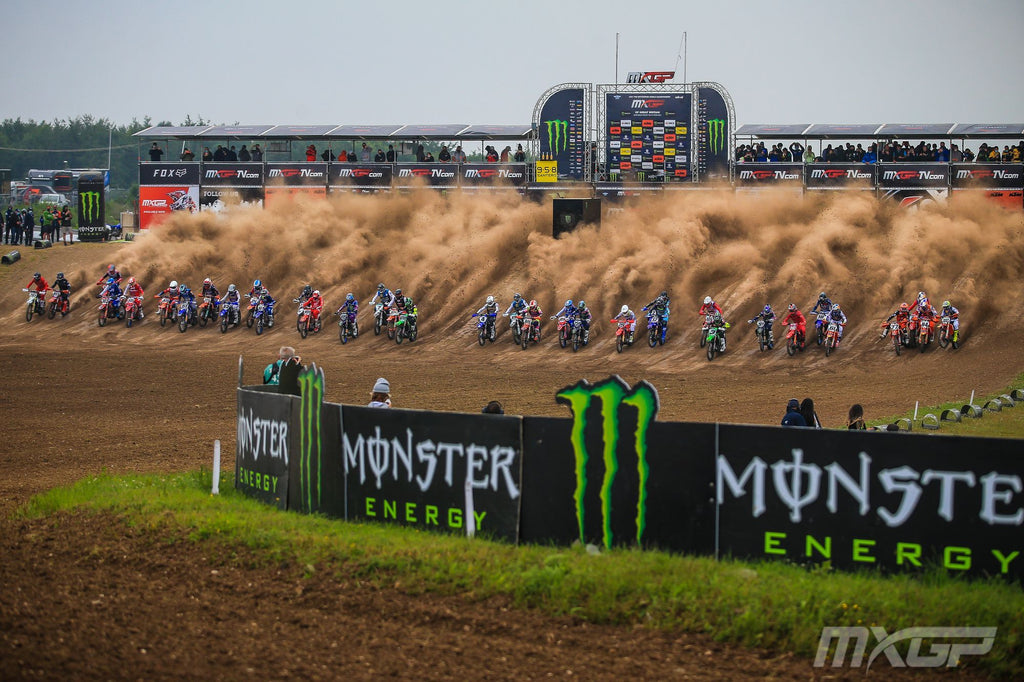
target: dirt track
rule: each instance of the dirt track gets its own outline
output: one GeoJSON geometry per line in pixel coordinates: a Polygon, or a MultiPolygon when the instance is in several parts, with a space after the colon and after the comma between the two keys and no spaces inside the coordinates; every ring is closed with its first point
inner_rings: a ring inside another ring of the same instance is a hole
{"type": "MultiPolygon", "coordinates": [[[[674,297],[673,334],[663,348],[635,347],[617,355],[606,323],[597,325],[593,344],[576,354],[558,348],[549,331],[541,346],[521,352],[503,332],[496,345],[479,348],[468,316],[490,292],[507,302],[511,287],[546,292],[545,310],[565,294],[563,287],[498,278],[474,280],[474,262],[491,273],[500,269],[483,255],[506,251],[509,259],[542,274],[549,266],[575,272],[565,259],[591,248],[602,230],[554,243],[545,238],[540,210],[523,206],[515,217],[530,228],[494,226],[491,234],[507,231],[513,243],[488,242],[482,253],[453,227],[421,250],[414,243],[429,239],[423,226],[404,243],[427,267],[437,244],[450,246],[436,272],[409,267],[406,287],[421,307],[422,338],[402,347],[367,333],[342,348],[332,328],[301,343],[293,325],[293,305],[283,305],[277,326],[258,339],[250,330],[161,329],[152,314],[137,328],[96,327],[90,286],[108,261],[115,261],[153,292],[173,276],[196,284],[206,274],[248,285],[256,261],[280,300],[296,294],[305,272],[343,271],[333,279],[320,275],[329,306],[353,288],[363,300],[381,274],[377,263],[356,252],[354,232],[345,236],[347,259],[295,263],[267,253],[194,247],[197,239],[219,240],[217,231],[204,223],[201,235],[178,225],[179,241],[147,238],[126,246],[85,244],[24,253],[23,261],[0,271],[0,362],[4,378],[0,488],[5,514],[37,492],[97,472],[183,471],[209,464],[213,439],[220,438],[229,454],[234,446],[234,393],[239,355],[244,358],[246,382],[255,382],[280,345],[289,344],[326,369],[328,401],[363,403],[376,376],[390,379],[396,406],[474,412],[495,397],[512,413],[565,415],[553,393],[581,378],[597,380],[616,372],[629,382],[647,378],[660,392],[661,419],[777,423],[787,398],[813,396],[826,426],[841,426],[851,402],[863,403],[870,417],[926,404],[1002,389],[1024,369],[1024,341],[1003,332],[1020,322],[1018,312],[988,323],[979,304],[961,350],[893,355],[874,340],[873,322],[887,310],[866,295],[873,270],[865,266],[836,287],[852,302],[850,332],[836,356],[826,359],[816,348],[791,359],[781,350],[762,356],[742,318],[751,316],[765,296],[756,289],[729,288],[727,315],[734,323],[726,355],[708,364],[687,316],[691,295],[674,297]],[[50,279],[59,268],[68,273],[77,292],[68,319],[24,321],[22,288],[37,268],[50,279]],[[183,265],[174,276],[166,268],[167,260],[183,265]]],[[[410,601],[398,592],[368,593],[350,582],[319,578],[298,597],[301,615],[292,621],[272,604],[295,595],[299,578],[292,567],[279,572],[209,565],[199,549],[153,547],[153,538],[129,531],[114,519],[76,516],[35,523],[4,521],[0,608],[0,677],[284,676],[284,671],[317,678],[395,676],[441,678],[489,671],[490,678],[566,677],[570,668],[588,677],[808,677],[809,662],[720,647],[700,637],[662,635],[509,614],[496,605],[468,605],[455,600],[410,601]],[[272,662],[261,659],[266,640],[275,641],[272,662]],[[199,643],[217,646],[215,661],[199,643]]],[[[1021,300],[1023,239],[1018,217],[1003,229],[1006,241],[984,272],[945,272],[941,281],[904,282],[904,289],[951,289],[980,302],[992,291],[1005,290],[1012,305],[1021,300]]],[[[595,294],[609,269],[634,256],[626,244],[615,259],[576,273],[600,320],[606,320],[623,294],[595,294]]],[[[683,291],[703,291],[730,277],[702,253],[692,267],[679,265],[683,291]]],[[[638,276],[632,307],[663,285],[638,276]]],[[[322,237],[294,234],[298,251],[283,249],[295,261],[322,237]]],[[[381,210],[382,230],[398,230],[389,220],[416,221],[381,210]]],[[[775,267],[784,280],[788,260],[775,267]]],[[[737,264],[732,277],[751,271],[737,264]]]]}

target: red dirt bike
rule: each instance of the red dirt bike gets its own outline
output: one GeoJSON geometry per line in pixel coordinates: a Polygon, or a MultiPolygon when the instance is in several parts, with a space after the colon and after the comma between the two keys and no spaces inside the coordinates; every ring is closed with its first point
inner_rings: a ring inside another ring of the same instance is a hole
{"type": "Polygon", "coordinates": [[[396,330],[396,326],[399,315],[399,310],[395,307],[389,307],[386,312],[386,322],[385,322],[387,338],[391,340],[395,340],[396,330]]]}
{"type": "Polygon", "coordinates": [[[951,344],[953,349],[959,348],[958,330],[954,330],[952,320],[949,316],[941,316],[938,338],[939,345],[944,348],[951,344]]]}
{"type": "Polygon", "coordinates": [[[522,311],[511,313],[510,320],[510,326],[512,333],[512,337],[514,345],[520,345],[522,341],[522,334],[524,315],[522,311]]]}
{"type": "Polygon", "coordinates": [[[634,341],[634,336],[635,332],[630,331],[631,324],[635,323],[635,320],[626,320],[612,319],[611,323],[616,324],[616,348],[617,352],[621,353],[624,347],[632,346],[634,341]]]}
{"type": "Polygon", "coordinates": [[[839,342],[839,323],[831,321],[828,324],[823,343],[825,347],[825,352],[827,358],[837,346],[839,342]]]}
{"type": "Polygon", "coordinates": [[[914,314],[909,318],[905,332],[904,346],[910,348],[917,347],[919,328],[919,316],[914,314]]]}
{"type": "Polygon", "coordinates": [[[804,341],[803,334],[799,334],[797,329],[798,325],[794,322],[789,323],[786,335],[786,344],[787,354],[792,357],[796,352],[798,350],[802,351],[804,347],[804,341]]]}
{"type": "Polygon", "coordinates": [[[934,320],[927,317],[920,317],[918,323],[919,329],[917,339],[920,352],[923,353],[934,338],[934,320]]]}
{"type": "Polygon", "coordinates": [[[310,332],[316,333],[320,331],[321,327],[321,321],[319,317],[314,316],[312,308],[307,305],[303,305],[299,308],[297,320],[297,329],[304,340],[310,332]]]}
{"type": "Polygon", "coordinates": [[[536,317],[524,316],[524,324],[520,346],[525,351],[531,342],[535,344],[539,342],[540,336],[540,317],[536,317]]]}
{"type": "Polygon", "coordinates": [[[131,328],[134,322],[142,319],[142,296],[126,296],[124,306],[126,327],[131,328]]]}
{"type": "Polygon", "coordinates": [[[894,319],[887,324],[883,323],[881,337],[883,339],[887,337],[890,338],[897,356],[901,355],[901,349],[903,345],[903,336],[904,332],[901,328],[900,323],[894,319]]]}
{"type": "Polygon", "coordinates": [[[165,326],[169,320],[172,324],[176,321],[177,297],[162,297],[158,305],[158,314],[161,327],[165,326]]]}
{"type": "MultiPolygon", "coordinates": [[[[557,329],[560,348],[565,348],[571,343],[573,335],[573,319],[565,316],[557,317],[557,329]]],[[[578,340],[574,349],[578,349],[578,340]]]]}
{"type": "Polygon", "coordinates": [[[205,327],[210,320],[216,319],[219,315],[219,301],[215,302],[211,296],[204,296],[198,307],[197,318],[200,327],[205,327]]]}
{"type": "Polygon", "coordinates": [[[64,299],[58,289],[54,289],[51,295],[48,306],[48,318],[53,319],[58,311],[64,317],[69,311],[69,304],[68,300],[64,299]]]}

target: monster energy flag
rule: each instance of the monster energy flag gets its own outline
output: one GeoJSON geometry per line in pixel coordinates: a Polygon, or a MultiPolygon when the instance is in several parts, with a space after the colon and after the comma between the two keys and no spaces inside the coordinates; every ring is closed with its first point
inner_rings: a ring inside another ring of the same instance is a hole
{"type": "Polygon", "coordinates": [[[83,174],[79,177],[78,188],[78,227],[103,227],[105,223],[105,195],[103,174],[83,174]]]}
{"type": "Polygon", "coordinates": [[[558,176],[583,179],[585,150],[584,137],[584,90],[576,88],[555,91],[545,102],[541,110],[538,131],[541,160],[558,162],[558,176]]]}

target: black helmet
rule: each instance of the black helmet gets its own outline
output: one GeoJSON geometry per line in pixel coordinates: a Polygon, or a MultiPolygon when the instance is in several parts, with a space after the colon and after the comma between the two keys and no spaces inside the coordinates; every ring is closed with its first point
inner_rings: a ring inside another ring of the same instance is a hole
{"type": "Polygon", "coordinates": [[[39,280],[41,277],[41,273],[39,272],[35,272],[33,276],[33,280],[39,280]]]}
{"type": "Polygon", "coordinates": [[[667,299],[668,297],[668,292],[666,291],[662,291],[660,295],[663,298],[667,299]]]}
{"type": "Polygon", "coordinates": [[[395,291],[395,294],[397,298],[401,298],[402,296],[402,290],[401,288],[397,288],[395,291]]]}
{"type": "Polygon", "coordinates": [[[303,287],[302,292],[303,295],[309,295],[313,292],[311,285],[308,284],[303,287]]]}
{"type": "Polygon", "coordinates": [[[64,273],[62,272],[58,272],[57,275],[57,279],[63,279],[64,277],[64,273]]]}
{"type": "Polygon", "coordinates": [[[823,290],[819,295],[819,300],[823,300],[827,298],[827,296],[825,292],[823,290]]]}

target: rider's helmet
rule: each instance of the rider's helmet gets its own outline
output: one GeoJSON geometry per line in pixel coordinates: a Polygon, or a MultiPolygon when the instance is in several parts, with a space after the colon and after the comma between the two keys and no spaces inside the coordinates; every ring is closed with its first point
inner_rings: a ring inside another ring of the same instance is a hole
{"type": "Polygon", "coordinates": [[[706,296],[703,301],[704,305],[709,305],[712,303],[712,299],[710,296],[706,296]]]}
{"type": "Polygon", "coordinates": [[[585,309],[586,307],[585,301],[581,299],[579,302],[577,307],[580,309],[585,309]]]}
{"type": "Polygon", "coordinates": [[[350,301],[354,300],[354,295],[351,293],[347,293],[346,297],[346,301],[350,301]]]}
{"type": "Polygon", "coordinates": [[[771,306],[766,304],[763,311],[766,314],[772,313],[771,306]]]}
{"type": "Polygon", "coordinates": [[[923,291],[919,291],[917,297],[919,301],[922,301],[927,299],[927,294],[923,291]]]}
{"type": "Polygon", "coordinates": [[[529,304],[529,307],[533,308],[537,307],[537,303],[536,300],[530,300],[529,304]]]}
{"type": "Polygon", "coordinates": [[[661,298],[666,300],[669,298],[668,293],[666,290],[663,290],[660,295],[661,298]]]}
{"type": "Polygon", "coordinates": [[[949,300],[945,300],[944,302],[943,300],[942,306],[943,308],[947,308],[951,307],[951,304],[949,300]]]}
{"type": "Polygon", "coordinates": [[[818,299],[822,301],[826,299],[827,297],[826,293],[824,291],[820,292],[818,299]]]}
{"type": "Polygon", "coordinates": [[[385,285],[382,282],[378,284],[377,289],[378,292],[382,292],[386,289],[385,285]]]}
{"type": "Polygon", "coordinates": [[[721,315],[721,314],[716,311],[713,315],[712,320],[714,324],[719,325],[723,324],[723,319],[721,315]]]}
{"type": "Polygon", "coordinates": [[[256,279],[253,283],[253,289],[259,290],[262,286],[262,283],[260,279],[256,279]]]}
{"type": "Polygon", "coordinates": [[[115,284],[115,281],[113,277],[107,279],[107,283],[108,285],[112,285],[115,284]]]}
{"type": "Polygon", "coordinates": [[[791,313],[797,310],[797,305],[796,307],[795,303],[791,303],[792,304],[789,304],[788,309],[791,313]]]}
{"type": "Polygon", "coordinates": [[[169,289],[173,291],[178,289],[178,282],[174,280],[172,280],[169,285],[169,289]]]}
{"type": "Polygon", "coordinates": [[[625,304],[621,307],[620,314],[624,314],[628,312],[629,308],[627,304],[625,304]]]}
{"type": "Polygon", "coordinates": [[[33,276],[33,280],[36,281],[38,281],[41,277],[41,273],[39,272],[35,272],[33,276]]]}
{"type": "Polygon", "coordinates": [[[307,297],[312,294],[312,289],[311,285],[306,284],[303,288],[301,293],[303,297],[307,297]]]}
{"type": "Polygon", "coordinates": [[[108,267],[108,272],[113,273],[116,269],[114,264],[110,264],[108,267]]]}
{"type": "Polygon", "coordinates": [[[318,290],[313,290],[312,295],[316,296],[320,296],[320,291],[318,290]]]}
{"type": "Polygon", "coordinates": [[[522,298],[521,294],[517,293],[514,293],[513,298],[513,300],[517,301],[521,299],[522,298]]]}
{"type": "Polygon", "coordinates": [[[488,304],[492,304],[494,303],[494,299],[493,295],[489,295],[488,297],[487,295],[486,303],[488,304]]]}
{"type": "MultiPolygon", "coordinates": [[[[57,273],[57,279],[59,280],[64,278],[64,274],[62,271],[57,273]]],[[[946,303],[948,304],[948,300],[946,303]]]]}
{"type": "Polygon", "coordinates": [[[837,303],[832,306],[832,310],[838,312],[842,311],[841,310],[841,306],[837,303]]]}
{"type": "Polygon", "coordinates": [[[900,304],[900,311],[905,312],[909,311],[909,307],[907,303],[905,302],[904,302],[900,304]]]}
{"type": "Polygon", "coordinates": [[[571,299],[567,299],[564,305],[566,307],[571,307],[573,306],[573,302],[571,299]]]}
{"type": "Polygon", "coordinates": [[[407,308],[412,306],[414,301],[410,298],[412,297],[407,297],[404,299],[405,305],[407,308]]]}
{"type": "Polygon", "coordinates": [[[212,282],[211,278],[207,277],[206,277],[203,282],[204,285],[210,285],[213,283],[212,282]]]}
{"type": "Polygon", "coordinates": [[[395,293],[396,299],[401,299],[402,297],[402,292],[401,288],[395,289],[395,293]]]}
{"type": "Polygon", "coordinates": [[[136,280],[135,277],[130,277],[128,281],[128,286],[136,284],[136,280]]]}
{"type": "Polygon", "coordinates": [[[229,284],[227,292],[228,291],[229,293],[237,291],[236,290],[236,285],[232,283],[233,284],[229,284]]]}

